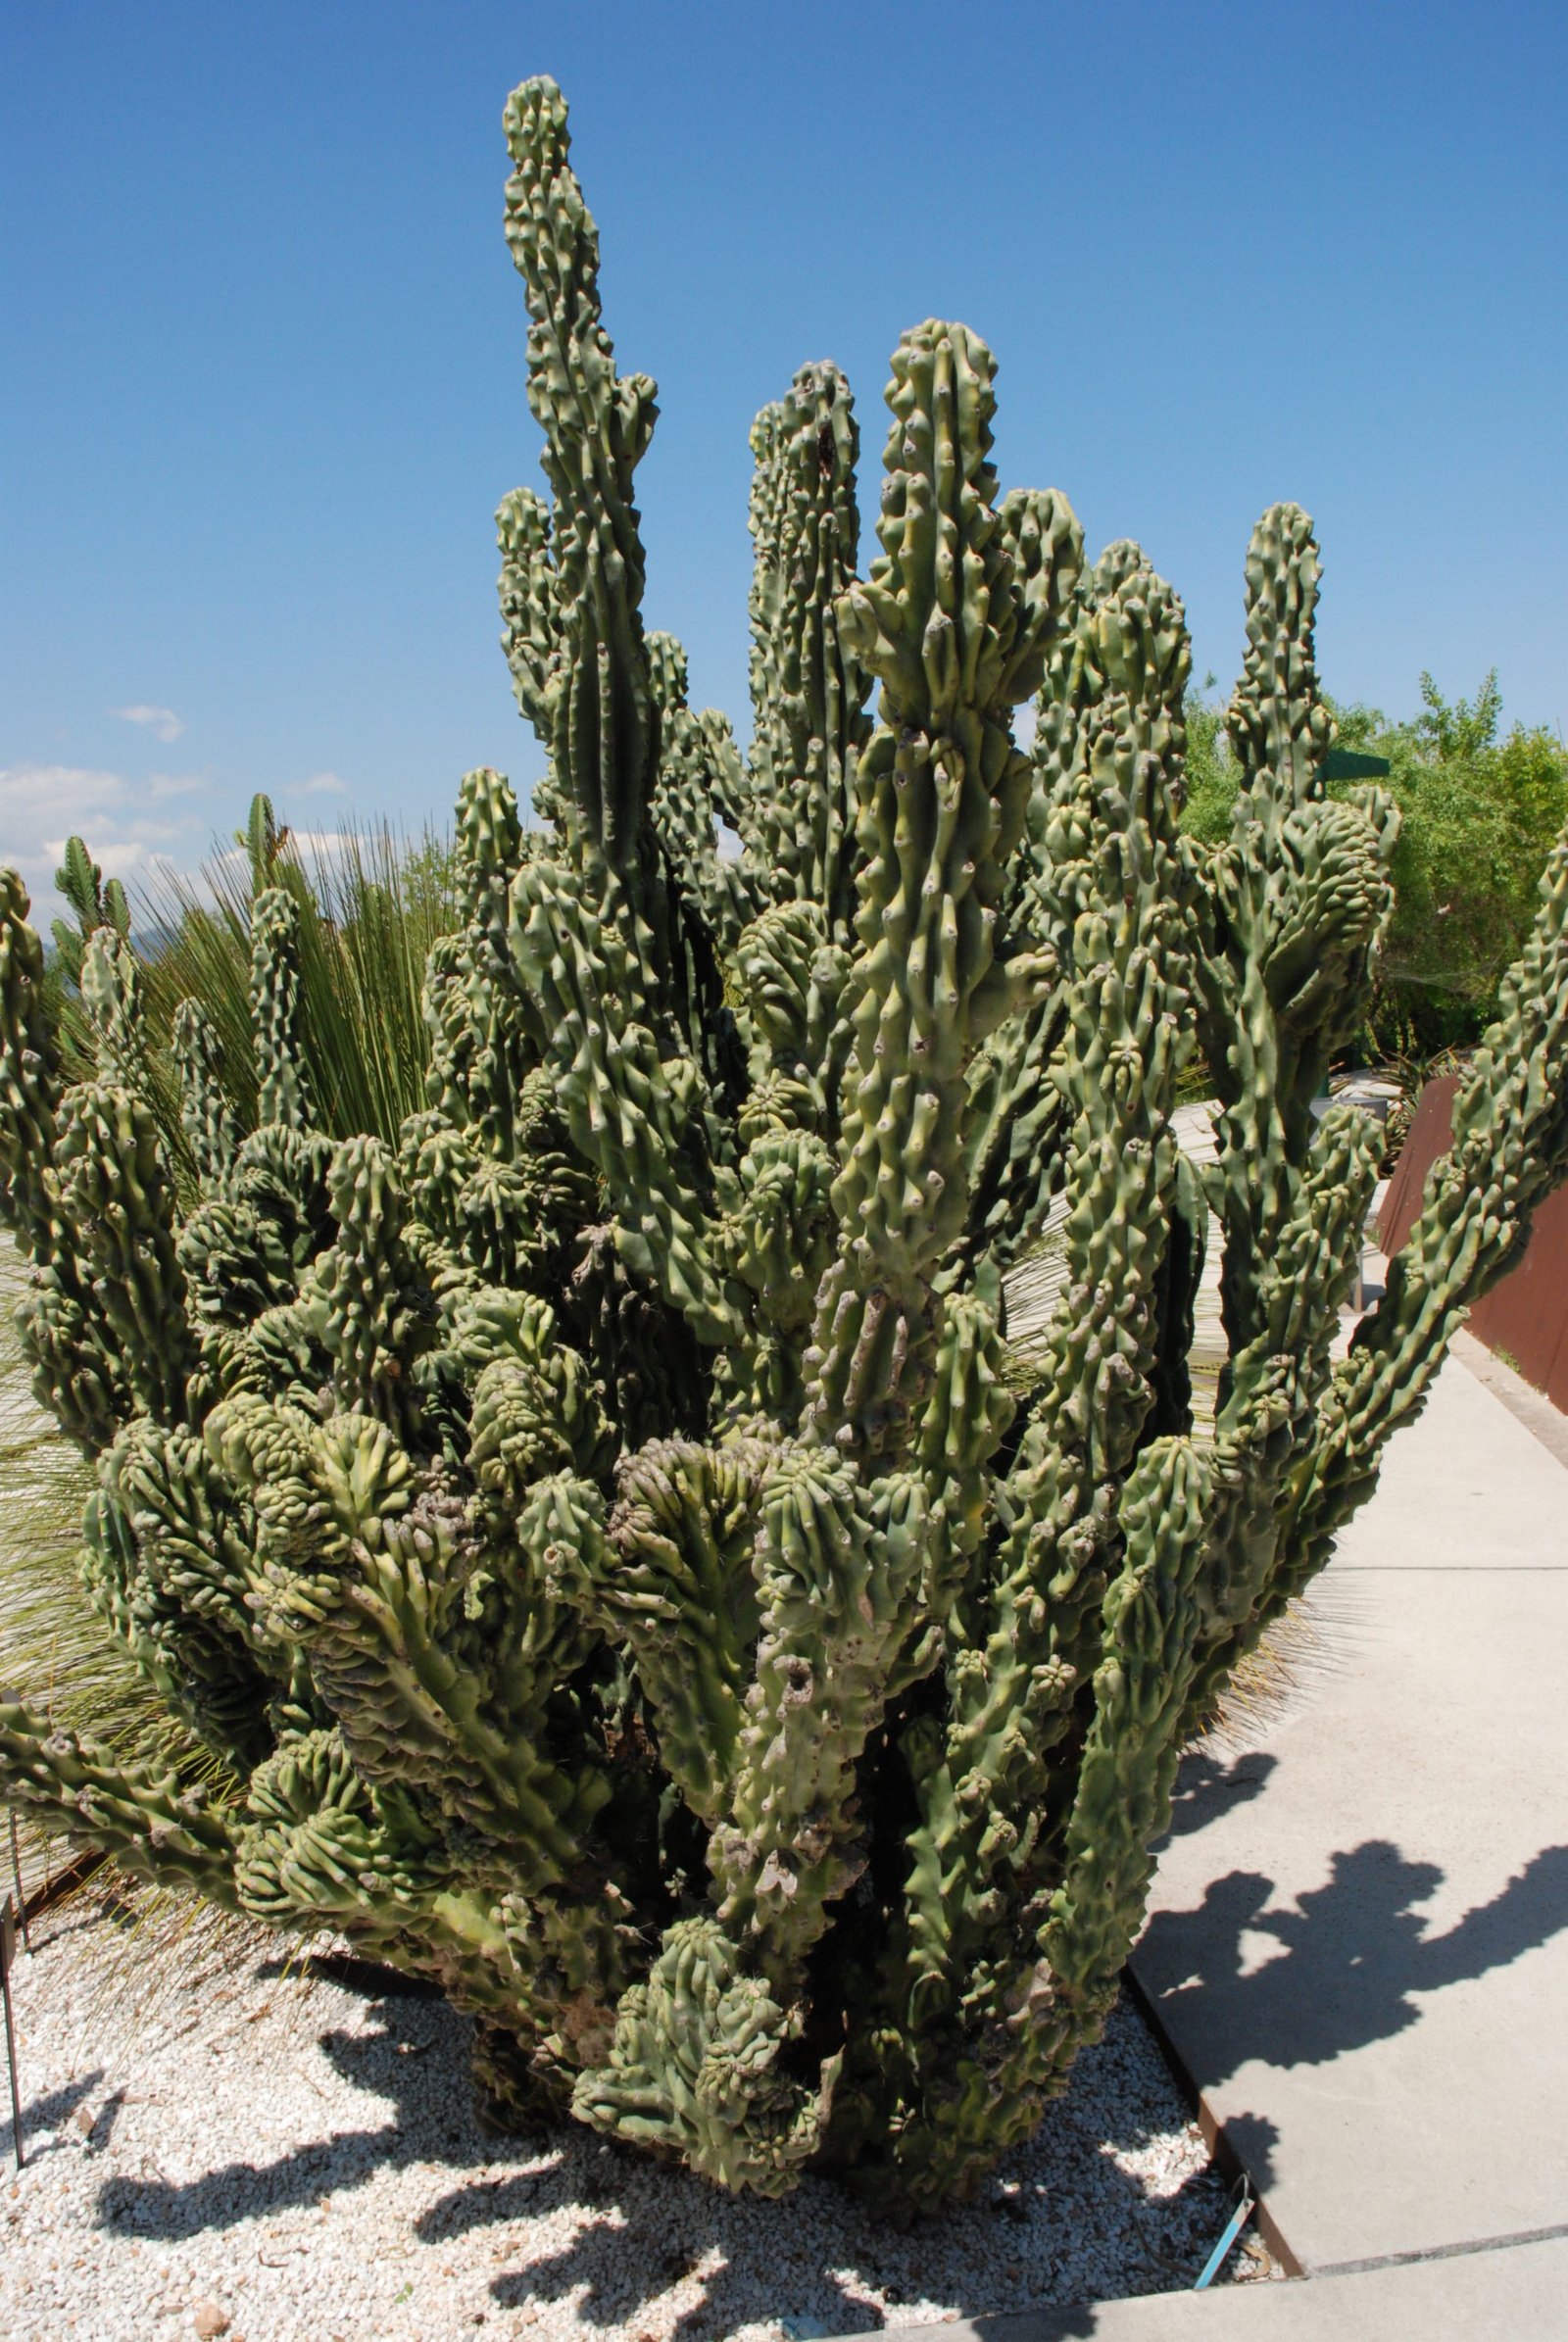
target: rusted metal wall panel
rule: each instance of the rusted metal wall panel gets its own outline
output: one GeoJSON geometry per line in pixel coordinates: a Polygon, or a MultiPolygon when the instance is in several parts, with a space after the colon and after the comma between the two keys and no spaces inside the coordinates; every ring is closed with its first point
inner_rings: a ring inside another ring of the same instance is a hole
{"type": "Polygon", "coordinates": [[[1558,1408],[1568,1413],[1568,1191],[1559,1188],[1535,1214],[1531,1241],[1519,1265],[1470,1313],[1469,1328],[1494,1352],[1505,1351],[1526,1380],[1546,1393],[1558,1408]]]}
{"type": "Polygon", "coordinates": [[[1402,1247],[1420,1208],[1426,1178],[1434,1162],[1448,1149],[1451,1140],[1452,1103],[1458,1088],[1457,1076],[1447,1075],[1429,1082],[1422,1091],[1407,1138],[1398,1157],[1381,1212],[1379,1222],[1381,1250],[1390,1256],[1402,1247]]]}
{"type": "MultiPolygon", "coordinates": [[[[1470,1312],[1469,1331],[1495,1352],[1503,1352],[1525,1378],[1568,1413],[1568,1188],[1559,1188],[1535,1214],[1531,1239],[1521,1262],[1470,1312]]],[[[1450,1145],[1453,1100],[1458,1085],[1456,1077],[1446,1075],[1426,1086],[1386,1196],[1379,1223],[1381,1246],[1389,1255],[1401,1247],[1418,1213],[1428,1171],[1450,1145]]]]}

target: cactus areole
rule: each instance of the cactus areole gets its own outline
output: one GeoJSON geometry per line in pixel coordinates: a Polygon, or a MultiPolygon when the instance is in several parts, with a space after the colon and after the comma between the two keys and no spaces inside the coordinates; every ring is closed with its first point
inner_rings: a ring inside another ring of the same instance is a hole
{"type": "Polygon", "coordinates": [[[1512,1261],[1568,1150],[1568,854],[1552,854],[1537,926],[1456,1107],[1454,1144],[1382,1301],[1336,1357],[1379,1148],[1366,1115],[1310,1107],[1364,1004],[1388,910],[1395,811],[1375,786],[1325,796],[1334,728],[1313,670],[1317,548],[1297,507],[1266,512],[1247,554],[1248,657],[1229,720],[1242,785],[1228,842],[1200,849],[1180,832],[1189,649],[1180,601],[1130,542],[1087,562],[1074,512],[1057,492],[997,491],[992,352],[960,323],[921,322],[894,353],[876,558],[858,567],[857,427],[843,375],[815,363],[754,424],[753,749],[689,702],[679,643],[646,631],[635,473],[657,417],[653,382],[617,372],[560,90],[540,77],[509,101],[506,228],[529,306],[528,383],[549,495],[518,489],[499,511],[503,637],[519,706],[549,753],[533,829],[495,771],[466,777],[457,812],[465,921],[429,957],[430,1092],[397,1147],[324,1137],[301,1061],[294,900],[268,887],[253,907],[259,1127],[240,1123],[202,1009],[177,1022],[187,1159],[170,1161],[140,1090],[135,953],[104,929],[83,962],[99,1078],[64,1087],[41,1004],[42,956],[16,873],[0,876],[0,1202],[35,1268],[23,1319],[39,1393],[98,1465],[80,1563],[95,1602],[216,1766],[161,1772],[54,1726],[22,1686],[0,1693],[0,1795],[39,1823],[285,1929],[334,1930],[473,2013],[480,2085],[504,2114],[554,2107],[731,2187],[780,2194],[808,2169],[837,2172],[901,2214],[961,2195],[1029,2132],[1106,2016],[1141,1917],[1178,1758],[1239,1659],[1326,1559],[1468,1304],[1512,1261]],[[1196,1419],[1189,1354],[1207,1232],[1218,1224],[1227,1363],[1196,1419]],[[1009,1278],[1051,1218],[1063,1273],[1054,1314],[1025,1351],[1008,1320],[1009,1278]],[[1219,1099],[1214,1161],[1189,1161],[1171,1131],[1178,1077],[1200,1047],[1219,1099]]]}

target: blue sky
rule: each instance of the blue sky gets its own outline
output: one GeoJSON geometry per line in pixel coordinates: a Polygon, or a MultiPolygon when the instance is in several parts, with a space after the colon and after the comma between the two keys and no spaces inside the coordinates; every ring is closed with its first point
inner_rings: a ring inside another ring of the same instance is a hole
{"type": "Polygon", "coordinates": [[[493,762],[524,784],[541,769],[496,646],[492,510],[507,488],[540,478],[523,383],[524,304],[501,235],[504,96],[526,73],[553,72],[573,106],[574,158],[602,233],[607,319],[622,366],[658,376],[663,416],[639,477],[649,560],[648,618],[688,642],[695,694],[745,723],[748,423],[807,358],[838,359],[858,395],[868,561],[888,355],[903,327],[932,314],[962,317],[998,352],[1002,481],[1064,489],[1092,544],[1134,534],[1187,599],[1198,665],[1230,684],[1241,650],[1241,560],[1256,512],[1286,495],[1315,512],[1327,562],[1319,662],[1334,692],[1408,712],[1424,666],[1453,695],[1497,665],[1510,715],[1568,720],[1568,459],[1564,455],[1567,12],[1558,5],[996,5],[576,0],[574,5],[70,3],[10,10],[0,54],[2,594],[0,612],[0,854],[43,886],[66,831],[80,828],[108,867],[134,874],[157,853],[188,865],[264,786],[299,827],[328,832],[348,812],[445,817],[463,769],[493,762]]]}

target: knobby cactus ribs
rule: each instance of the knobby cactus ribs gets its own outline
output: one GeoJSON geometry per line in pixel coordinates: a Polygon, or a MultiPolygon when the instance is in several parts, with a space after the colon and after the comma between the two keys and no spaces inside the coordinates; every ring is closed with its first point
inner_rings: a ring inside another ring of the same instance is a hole
{"type": "Polygon", "coordinates": [[[174,1034],[187,1155],[168,1161],[145,1096],[135,955],[110,906],[82,960],[98,1078],[63,1086],[20,880],[0,874],[0,1207],[35,1266],[24,1320],[39,1391],[99,1467],[81,1562],[94,1600],[217,1771],[127,1765],[10,1693],[0,1699],[0,1793],[44,1824],[286,1928],[333,1927],[474,2013],[480,2078],[501,2107],[555,2106],[732,2186],[779,2193],[809,2165],[906,2210],[963,2193],[1031,2126],[1105,2016],[1141,1914],[1178,1753],[1243,1653],[1329,1553],[1395,1426],[1417,1410],[1458,1317],[1508,1264],[1568,1157],[1568,851],[1552,855],[1537,927],[1456,1111],[1456,1146],[1381,1305],[1334,1360],[1378,1148],[1364,1117],[1310,1106],[1363,1002],[1388,905],[1394,812],[1375,792],[1330,803],[1321,776],[1333,730],[1312,667],[1317,550],[1295,507],[1265,514],[1247,559],[1248,655],[1230,724],[1243,783],[1229,841],[1198,851],[1180,833],[1188,650],[1180,602],[1129,543],[1091,563],[1060,495],[996,492],[992,354],[961,324],[921,323],[895,353],[877,559],[858,576],[857,430],[843,376],[810,365],[754,428],[753,752],[689,701],[681,646],[645,630],[635,470],[655,422],[654,385],[616,371],[560,91],[540,78],[510,101],[507,232],[529,293],[529,398],[545,435],[549,501],[520,489],[500,510],[504,640],[520,706],[549,752],[536,832],[492,771],[465,780],[457,818],[465,920],[429,958],[430,1100],[391,1147],[324,1138],[300,1066],[297,914],[282,887],[256,895],[252,981],[261,1122],[242,1126],[213,1027],[191,1006],[174,1034]],[[1195,1421],[1187,1356],[1209,1222],[1221,1227],[1227,1361],[1211,1419],[1195,1421]],[[1027,1359],[1008,1344],[1008,1278],[1057,1206],[1062,1297],[1027,1359]],[[1200,1043],[1221,1099],[1212,1166],[1185,1160],[1170,1127],[1178,1075],[1200,1043]],[[1036,702],[1027,754],[1011,710],[1036,702]]]}

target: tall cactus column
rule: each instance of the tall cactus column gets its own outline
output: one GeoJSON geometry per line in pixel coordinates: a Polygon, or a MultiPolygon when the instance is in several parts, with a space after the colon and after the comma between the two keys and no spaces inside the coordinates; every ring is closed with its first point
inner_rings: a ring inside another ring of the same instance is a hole
{"type": "Polygon", "coordinates": [[[1029,766],[1012,742],[1007,709],[1038,686],[1052,636],[1076,582],[1070,517],[1052,509],[1053,529],[1029,531],[1037,502],[1015,497],[999,515],[989,456],[994,402],[992,354],[962,326],[927,322],[895,353],[880,558],[866,582],[849,589],[841,624],[852,650],[882,682],[881,723],[862,756],[857,786],[860,881],[851,983],[855,1041],[835,1204],[844,1244],[819,1299],[811,1371],[810,1419],[816,1434],[871,1460],[905,1451],[933,1371],[938,1327],[931,1279],[964,1223],[962,1133],[972,1051],[1010,1004],[1008,969],[996,961],[995,931],[1004,867],[1022,833],[1029,766]]]}
{"type": "Polygon", "coordinates": [[[858,617],[842,599],[854,582],[859,525],[855,489],[858,437],[848,384],[836,366],[821,364],[801,368],[786,398],[760,413],[751,431],[757,466],[750,517],[756,555],[752,600],[752,692],[755,714],[752,776],[759,859],[782,898],[822,906],[828,938],[850,945],[857,906],[856,770],[871,727],[862,708],[870,678],[851,644],[858,617]]]}
{"type": "Polygon", "coordinates": [[[1125,1945],[1108,1960],[1126,1908],[1105,1871],[1120,1840],[1119,1812],[1157,1776],[1160,1741],[1142,1752],[1124,1715],[1131,1672],[1111,1622],[1180,1531],[1176,1512],[1134,1492],[1159,1452],[1146,1444],[1172,1295],[1165,1261],[1183,1180],[1168,1116],[1193,1027],[1190,996],[1197,888],[1176,824],[1182,761],[1169,712],[1186,679],[1185,639],[1166,657],[1168,592],[1144,568],[1137,593],[1109,604],[1115,644],[1079,758],[1059,773],[1039,885],[1054,895],[1061,1030],[1051,1075],[1064,1107],[1065,1284],[1043,1359],[1042,1390],[1000,1497],[985,1566],[963,1589],[947,1624],[946,1719],[920,1717],[904,1736],[918,1804],[897,1961],[884,1963],[885,2049],[876,2066],[855,2065],[844,2126],[894,2139],[898,2188],[928,2203],[971,2186],[1002,2139],[1026,2137],[1079,2044],[1102,2022],[1125,1945]],[[1103,1933],[1087,1956],[1074,1948],[1085,1923],[1103,1933]],[[1092,1854],[1101,1860],[1096,1878],[1074,1876],[1092,1854]]]}
{"type": "MultiPolygon", "coordinates": [[[[1225,1233],[1220,1300],[1230,1354],[1222,1375],[1216,1434],[1251,1458],[1226,1539],[1217,1540],[1207,1648],[1230,1649],[1271,1583],[1279,1552],[1283,1484],[1297,1443],[1311,1444],[1330,1372],[1329,1347],[1359,1258],[1361,1227],[1375,1176],[1376,1134],[1367,1117],[1340,1109],[1317,1121],[1311,1109],[1334,1051],[1352,1031],[1370,995],[1375,949],[1393,903],[1389,871],[1398,819],[1379,791],[1340,804],[1327,800],[1321,774],[1334,727],[1317,690],[1313,630],[1319,579],[1318,551],[1305,513],[1280,505],[1260,519],[1247,561],[1248,653],[1228,721],[1242,776],[1230,837],[1207,863],[1207,947],[1198,961],[1200,1027],[1221,1102],[1209,1195],[1225,1233]]],[[[1218,1682],[1209,1666],[1199,1683],[1218,1682]]]]}
{"type": "MultiPolygon", "coordinates": [[[[644,374],[620,377],[601,319],[598,235],[569,166],[565,104],[554,82],[542,78],[522,85],[508,104],[505,126],[514,168],[507,188],[506,234],[527,291],[533,325],[529,340],[528,400],[546,434],[545,467],[556,501],[548,537],[554,575],[549,593],[564,642],[548,702],[555,782],[571,810],[568,816],[634,893],[642,881],[646,814],[658,755],[658,715],[649,681],[640,609],[645,563],[631,483],[657,419],[656,385],[644,374]]],[[[514,540],[520,565],[537,565],[542,556],[543,517],[514,504],[514,540]]]]}

